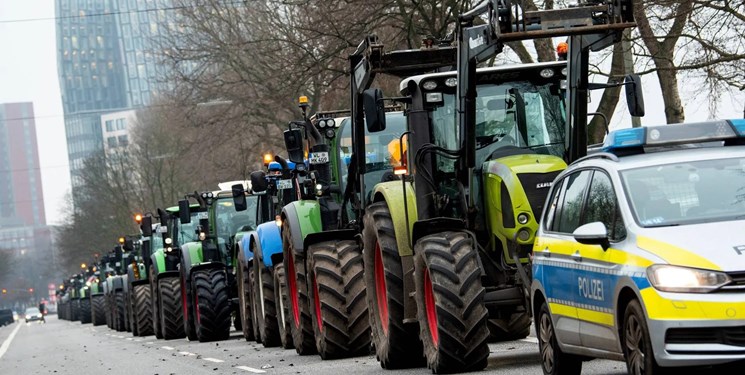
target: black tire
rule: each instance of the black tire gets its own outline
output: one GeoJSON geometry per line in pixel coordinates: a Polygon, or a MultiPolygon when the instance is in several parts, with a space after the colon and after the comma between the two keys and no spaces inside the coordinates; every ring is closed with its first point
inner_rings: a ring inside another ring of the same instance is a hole
{"type": "Polygon", "coordinates": [[[126,307],[124,295],[123,291],[117,291],[114,293],[115,307],[115,327],[116,331],[122,332],[126,330],[126,323],[125,319],[126,313],[126,307]]]}
{"type": "Polygon", "coordinates": [[[70,301],[71,307],[71,321],[78,321],[79,319],[79,299],[75,299],[70,301]]]}
{"type": "Polygon", "coordinates": [[[96,295],[91,297],[91,319],[94,326],[98,326],[102,325],[106,323],[105,310],[105,299],[103,295],[96,295]]]}
{"type": "Polygon", "coordinates": [[[196,323],[196,315],[194,303],[194,295],[190,276],[185,273],[185,267],[183,263],[180,274],[181,282],[181,293],[183,313],[183,328],[186,338],[191,341],[195,341],[198,340],[196,323]]]}
{"type": "Polygon", "coordinates": [[[150,266],[149,272],[151,303],[151,309],[152,315],[151,317],[153,330],[155,335],[156,339],[163,339],[163,333],[161,325],[160,305],[159,298],[158,284],[156,281],[154,267],[150,266]]]}
{"type": "Polygon", "coordinates": [[[231,319],[231,311],[229,299],[229,293],[226,273],[224,269],[211,268],[194,271],[193,276],[192,284],[194,288],[194,305],[196,318],[195,322],[197,337],[200,342],[206,342],[224,340],[229,338],[231,319]]]}
{"type": "Polygon", "coordinates": [[[293,241],[290,228],[287,220],[283,220],[282,236],[283,240],[283,257],[285,265],[287,292],[290,310],[291,323],[291,330],[293,338],[294,347],[299,355],[308,355],[317,353],[315,342],[312,319],[310,314],[304,254],[296,252],[294,248],[293,241]]]}
{"type": "Polygon", "coordinates": [[[386,202],[375,202],[366,211],[363,234],[364,246],[363,256],[365,269],[365,283],[367,287],[367,301],[369,308],[369,318],[372,331],[372,339],[381,368],[398,369],[424,366],[426,364],[421,343],[418,324],[404,324],[404,302],[407,297],[404,288],[404,274],[395,234],[392,218],[386,202]]]}
{"type": "Polygon", "coordinates": [[[248,291],[249,299],[251,323],[254,337],[254,341],[258,343],[262,342],[257,320],[258,316],[258,311],[256,303],[256,299],[254,290],[255,278],[255,274],[254,269],[251,265],[247,272],[248,273],[249,293],[248,291]]]}
{"type": "Polygon", "coordinates": [[[86,324],[91,323],[91,302],[90,297],[88,298],[81,298],[80,301],[80,320],[81,324],[86,324]]]}
{"type": "Polygon", "coordinates": [[[540,306],[538,314],[535,318],[536,332],[539,344],[539,351],[541,355],[541,364],[544,375],[578,375],[581,373],[582,363],[581,359],[576,356],[563,353],[557,342],[555,331],[547,304],[544,301],[540,306]]]}
{"type": "Polygon", "coordinates": [[[264,263],[254,256],[253,266],[254,272],[253,289],[254,303],[256,314],[257,329],[262,343],[264,347],[276,347],[281,344],[278,325],[276,315],[276,306],[274,296],[274,284],[271,270],[265,267],[264,263]]]}
{"type": "Polygon", "coordinates": [[[161,317],[161,326],[163,338],[167,340],[181,338],[185,337],[183,322],[183,313],[180,280],[176,277],[165,277],[158,280],[159,304],[159,310],[161,317]]]}
{"type": "Polygon", "coordinates": [[[114,308],[114,304],[112,300],[112,296],[110,292],[109,294],[105,295],[105,301],[106,321],[107,327],[113,330],[114,328],[114,313],[113,315],[114,308]]]}
{"type": "Polygon", "coordinates": [[[645,315],[638,300],[633,300],[625,307],[623,324],[621,328],[621,340],[624,356],[626,362],[629,375],[657,375],[667,373],[666,369],[659,366],[655,360],[645,315]]]}
{"type": "Polygon", "coordinates": [[[421,237],[417,242],[415,248],[415,276],[417,313],[420,324],[420,336],[428,366],[435,373],[444,373],[476,371],[486,368],[489,352],[487,341],[489,334],[487,326],[487,311],[483,302],[485,291],[481,283],[478,257],[470,236],[463,232],[446,232],[421,237]]]}
{"type": "Polygon", "coordinates": [[[134,301],[133,290],[129,290],[126,295],[127,311],[127,321],[128,331],[132,332],[133,336],[139,336],[138,328],[136,324],[135,315],[134,301]]]}
{"type": "Polygon", "coordinates": [[[501,342],[518,340],[527,337],[530,333],[530,327],[531,323],[530,316],[525,312],[517,312],[509,315],[508,319],[489,319],[487,323],[488,325],[490,335],[489,338],[489,342],[501,342]]]}
{"type": "Polygon", "coordinates": [[[248,277],[248,273],[246,268],[242,261],[240,261],[236,268],[237,268],[237,279],[236,281],[238,289],[239,304],[238,313],[240,319],[242,323],[241,326],[241,330],[246,341],[254,341],[255,337],[253,328],[252,307],[250,300],[250,285],[248,277]]]}
{"type": "Polygon", "coordinates": [[[136,335],[141,336],[147,336],[152,335],[154,331],[153,329],[151,293],[150,286],[147,284],[141,284],[133,287],[132,297],[133,303],[133,327],[136,327],[137,332],[136,335]]]}
{"type": "Polygon", "coordinates": [[[290,314],[288,307],[286,288],[286,279],[284,265],[281,263],[274,265],[274,270],[273,275],[275,300],[277,303],[277,312],[278,330],[282,348],[287,349],[294,348],[292,338],[290,314]]]}
{"type": "Polygon", "coordinates": [[[361,250],[356,241],[326,241],[309,246],[310,257],[308,267],[311,272],[311,288],[309,292],[312,319],[316,345],[319,355],[324,359],[334,359],[369,354],[371,338],[363,273],[364,269],[361,250]]]}

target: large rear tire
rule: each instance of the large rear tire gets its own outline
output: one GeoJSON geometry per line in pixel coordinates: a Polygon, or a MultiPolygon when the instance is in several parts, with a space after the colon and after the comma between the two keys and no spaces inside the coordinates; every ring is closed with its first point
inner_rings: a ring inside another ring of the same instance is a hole
{"type": "Polygon", "coordinates": [[[299,355],[308,355],[317,353],[314,335],[312,319],[310,313],[306,273],[303,254],[297,252],[294,248],[290,227],[286,220],[284,220],[282,229],[283,245],[283,257],[285,266],[288,301],[289,301],[291,316],[291,330],[296,351],[299,355]]]}
{"type": "Polygon", "coordinates": [[[124,294],[122,291],[117,291],[114,293],[115,319],[115,327],[116,331],[122,332],[126,330],[126,323],[125,319],[126,313],[126,308],[124,294]]]}
{"type": "Polygon", "coordinates": [[[372,337],[377,356],[382,368],[391,369],[398,369],[424,366],[426,362],[423,353],[422,344],[419,338],[419,326],[415,324],[404,324],[404,300],[408,297],[404,290],[404,273],[396,239],[392,218],[386,202],[375,202],[366,211],[363,231],[364,249],[365,283],[367,287],[367,299],[372,337]]]}
{"type": "Polygon", "coordinates": [[[196,324],[196,312],[195,312],[193,287],[190,276],[186,274],[184,265],[182,262],[182,268],[180,273],[181,285],[180,283],[183,314],[183,330],[188,340],[193,341],[198,340],[196,324]]]}
{"type": "Polygon", "coordinates": [[[127,304],[127,308],[128,314],[127,313],[128,330],[132,331],[133,336],[139,336],[138,328],[136,323],[134,300],[133,290],[130,290],[127,294],[126,302],[127,304]]]}
{"type": "Polygon", "coordinates": [[[252,308],[250,301],[250,285],[246,268],[242,261],[237,266],[237,280],[236,280],[238,288],[239,304],[239,317],[241,321],[241,328],[245,341],[254,341],[255,339],[253,325],[253,319],[251,314],[252,308]]]}
{"type": "Polygon", "coordinates": [[[311,282],[312,288],[309,292],[312,319],[317,351],[323,359],[334,359],[369,354],[371,340],[363,274],[364,269],[361,250],[356,241],[326,241],[309,246],[308,251],[310,255],[308,268],[311,272],[311,282]]]}
{"type": "Polygon", "coordinates": [[[264,263],[254,256],[253,268],[254,272],[253,291],[255,309],[257,314],[255,319],[263,347],[276,347],[280,345],[279,330],[276,315],[276,306],[274,296],[274,284],[271,270],[266,267],[264,263]]]}
{"type": "Polygon", "coordinates": [[[181,338],[185,337],[183,322],[183,314],[181,290],[179,277],[166,277],[158,280],[159,302],[159,307],[161,318],[162,337],[167,340],[181,338]]]}
{"type": "Polygon", "coordinates": [[[156,281],[154,266],[151,265],[149,271],[149,277],[150,285],[149,283],[150,292],[152,313],[151,317],[153,329],[156,339],[163,339],[163,334],[161,326],[160,305],[159,299],[158,284],[156,281]]]}
{"type": "Polygon", "coordinates": [[[530,316],[525,312],[516,312],[511,314],[505,319],[489,319],[487,322],[490,334],[489,338],[489,342],[501,342],[518,340],[527,337],[530,333],[530,327],[531,323],[530,316]]]}
{"type": "Polygon", "coordinates": [[[153,334],[153,328],[151,296],[150,286],[147,284],[133,286],[133,298],[134,303],[133,307],[134,315],[134,327],[136,327],[138,336],[148,336],[153,334]]]}
{"type": "Polygon", "coordinates": [[[275,264],[273,275],[275,300],[277,303],[277,313],[278,329],[281,345],[285,349],[290,349],[294,347],[292,339],[291,325],[290,314],[288,307],[286,280],[284,264],[280,263],[281,264],[275,264]]]}
{"type": "Polygon", "coordinates": [[[90,297],[88,298],[81,298],[80,301],[80,318],[81,324],[86,324],[91,323],[91,301],[90,297]]]}
{"type": "Polygon", "coordinates": [[[231,323],[231,312],[228,289],[227,276],[224,269],[211,268],[194,271],[192,284],[194,288],[194,305],[196,318],[195,325],[197,337],[200,342],[206,342],[224,340],[229,338],[231,323]]]}
{"type": "Polygon", "coordinates": [[[476,371],[486,368],[489,352],[487,341],[489,334],[487,323],[488,314],[483,302],[485,291],[481,283],[478,257],[470,236],[463,232],[443,232],[422,237],[417,242],[415,248],[415,274],[417,313],[420,324],[420,334],[428,367],[435,373],[444,373],[476,371]]]}
{"type": "Polygon", "coordinates": [[[91,319],[94,326],[98,326],[106,324],[105,309],[105,300],[103,295],[96,295],[91,297],[91,319]]]}
{"type": "Polygon", "coordinates": [[[78,321],[79,319],[79,299],[71,299],[70,303],[72,307],[71,310],[71,321],[78,321]]]}

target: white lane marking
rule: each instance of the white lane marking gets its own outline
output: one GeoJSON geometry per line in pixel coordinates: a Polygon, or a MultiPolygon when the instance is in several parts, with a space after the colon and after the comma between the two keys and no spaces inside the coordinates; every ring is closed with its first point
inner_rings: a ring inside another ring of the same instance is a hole
{"type": "Polygon", "coordinates": [[[212,362],[217,363],[221,363],[225,361],[219,359],[211,358],[207,357],[209,358],[202,358],[203,360],[212,362]]]}
{"type": "Polygon", "coordinates": [[[0,357],[1,359],[8,349],[13,339],[22,325],[18,324],[5,341],[0,346],[0,357]]]}
{"type": "Polygon", "coordinates": [[[114,337],[122,339],[124,338],[124,336],[118,335],[114,336],[114,337]]]}
{"type": "Polygon", "coordinates": [[[126,339],[126,340],[131,341],[134,339],[129,337],[127,338],[126,339]]]}
{"type": "Polygon", "coordinates": [[[533,337],[528,337],[520,340],[520,341],[537,344],[539,343],[537,338],[533,337]]]}
{"type": "Polygon", "coordinates": [[[162,349],[169,350],[175,350],[175,348],[168,346],[161,346],[162,349]]]}
{"type": "Polygon", "coordinates": [[[266,373],[266,371],[246,366],[238,366],[234,367],[245,371],[246,371],[259,374],[262,373],[266,373]]]}
{"type": "Polygon", "coordinates": [[[146,345],[150,345],[154,344],[154,342],[147,342],[146,345]]]}
{"type": "Polygon", "coordinates": [[[177,352],[180,354],[186,356],[194,356],[197,354],[184,351],[180,351],[182,352],[177,352]]]}
{"type": "Polygon", "coordinates": [[[136,339],[133,341],[140,342],[144,340],[145,339],[139,338],[141,339],[136,339]]]}

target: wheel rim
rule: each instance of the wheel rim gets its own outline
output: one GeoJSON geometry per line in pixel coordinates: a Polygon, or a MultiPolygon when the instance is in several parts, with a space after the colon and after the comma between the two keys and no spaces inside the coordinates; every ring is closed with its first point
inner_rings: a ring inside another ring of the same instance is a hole
{"type": "Polygon", "coordinates": [[[314,274],[313,282],[315,295],[313,297],[316,316],[316,320],[319,331],[322,332],[323,330],[323,320],[321,314],[321,305],[319,295],[319,290],[317,282],[314,274]]]}
{"type": "Polygon", "coordinates": [[[289,296],[291,304],[292,310],[293,320],[296,328],[300,326],[300,317],[298,295],[297,287],[295,277],[294,260],[294,256],[290,250],[288,260],[288,273],[287,277],[289,292],[289,296]]]}
{"type": "Polygon", "coordinates": [[[554,333],[549,314],[542,314],[540,319],[539,336],[539,343],[543,366],[547,373],[553,373],[555,353],[551,344],[554,333]]]}
{"type": "Polygon", "coordinates": [[[387,337],[388,333],[389,313],[387,303],[387,294],[385,276],[385,271],[382,260],[382,252],[378,241],[376,242],[374,268],[375,282],[375,288],[377,303],[378,316],[384,335],[387,337]]]}
{"type": "Polygon", "coordinates": [[[261,316],[260,314],[261,319],[264,319],[265,315],[264,297],[263,284],[261,264],[259,260],[256,259],[254,260],[258,262],[257,265],[258,270],[256,272],[256,284],[258,291],[258,301],[256,302],[260,308],[261,316]]]}
{"type": "Polygon", "coordinates": [[[434,296],[433,286],[430,277],[429,270],[425,267],[424,274],[424,296],[427,321],[432,342],[436,348],[439,343],[438,324],[437,319],[436,306],[434,296]]]}
{"type": "Polygon", "coordinates": [[[279,306],[280,308],[279,312],[280,316],[280,322],[278,322],[280,327],[280,330],[284,330],[285,326],[286,316],[285,311],[284,300],[283,295],[284,297],[284,291],[282,287],[281,280],[280,281],[277,286],[279,294],[277,299],[278,299],[279,306]]]}
{"type": "Polygon", "coordinates": [[[625,326],[625,345],[627,350],[628,360],[628,366],[631,373],[641,375],[645,373],[645,360],[643,335],[640,323],[637,317],[632,314],[627,319],[625,326]]]}

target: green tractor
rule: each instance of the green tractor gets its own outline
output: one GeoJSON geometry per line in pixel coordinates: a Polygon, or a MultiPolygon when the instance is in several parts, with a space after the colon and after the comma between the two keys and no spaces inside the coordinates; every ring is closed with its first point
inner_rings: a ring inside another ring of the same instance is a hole
{"type": "MultiPolygon", "coordinates": [[[[230,183],[225,183],[219,191],[188,194],[186,199],[179,201],[179,219],[182,225],[193,224],[194,231],[191,240],[180,245],[181,259],[180,273],[184,314],[184,329],[188,339],[203,342],[225,340],[229,337],[232,316],[238,316],[238,289],[234,272],[236,233],[254,230],[256,226],[256,215],[236,211],[233,199],[233,192],[230,188],[230,183]],[[190,205],[189,198],[196,200],[197,205],[190,205]]],[[[248,212],[256,212],[256,196],[245,196],[248,212]]],[[[239,317],[235,322],[240,325],[239,317]]]]}
{"type": "Polygon", "coordinates": [[[126,289],[127,280],[126,269],[124,265],[124,259],[134,250],[131,241],[127,241],[124,237],[120,237],[119,242],[110,253],[108,261],[111,269],[104,281],[104,294],[108,319],[107,320],[109,328],[113,329],[120,332],[125,331],[132,331],[129,324],[128,315],[126,289]]]}
{"type": "Polygon", "coordinates": [[[102,280],[101,274],[105,274],[105,263],[102,261],[94,264],[91,270],[92,272],[91,276],[85,284],[89,286],[88,293],[90,296],[90,307],[89,305],[91,323],[95,326],[106,324],[106,315],[105,296],[103,290],[104,283],[102,280]]]}
{"type": "MultiPolygon", "coordinates": [[[[619,40],[622,30],[633,26],[630,1],[612,1],[613,5],[587,4],[574,8],[527,13],[507,0],[487,0],[458,18],[458,72],[419,75],[403,80],[400,86],[410,112],[406,159],[413,176],[405,175],[397,190],[381,184],[374,189],[372,206],[366,211],[366,228],[376,228],[375,233],[365,232],[366,268],[372,301],[377,301],[371,315],[376,348],[383,367],[391,367],[380,353],[384,348],[400,350],[402,343],[416,340],[406,325],[418,322],[420,340],[427,363],[433,372],[475,371],[486,367],[490,333],[505,341],[528,335],[531,311],[527,298],[526,267],[540,215],[552,180],[567,164],[586,154],[588,52],[600,50],[619,40]],[[477,64],[491,59],[509,41],[570,35],[568,61],[477,69],[477,64]],[[485,13],[489,21],[475,26],[474,20],[485,13]]],[[[386,128],[375,99],[383,96],[376,88],[361,92],[369,131],[386,128]]],[[[640,108],[638,98],[631,95],[632,108],[640,108]]],[[[636,77],[629,81],[638,90],[636,77]]]]}
{"type": "MultiPolygon", "coordinates": [[[[151,298],[151,293],[145,259],[149,259],[149,241],[145,237],[141,236],[131,236],[128,240],[133,242],[133,249],[123,258],[123,262],[126,266],[125,301],[127,313],[127,321],[133,336],[147,336],[153,334],[151,298]]],[[[142,215],[136,215],[135,220],[139,225],[142,221],[142,215]]]]}

